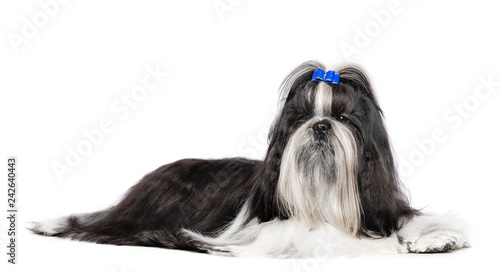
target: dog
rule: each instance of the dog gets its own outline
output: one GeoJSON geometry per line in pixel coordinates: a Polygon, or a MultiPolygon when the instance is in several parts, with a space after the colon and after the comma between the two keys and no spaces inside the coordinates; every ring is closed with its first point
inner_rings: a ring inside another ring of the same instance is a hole
{"type": "Polygon", "coordinates": [[[37,234],[105,244],[160,247],[229,256],[260,256],[284,258],[305,258],[319,255],[330,257],[342,255],[445,252],[469,246],[460,221],[452,216],[427,215],[411,206],[399,179],[382,111],[366,74],[360,67],[348,64],[336,71],[327,71],[320,62],[308,61],[298,66],[286,77],[281,86],[278,115],[270,129],[268,150],[263,161],[238,158],[212,160],[184,159],[162,166],[143,177],[123,198],[118,204],[99,212],[69,216],[41,223],[34,223],[30,229],[37,234]]]}

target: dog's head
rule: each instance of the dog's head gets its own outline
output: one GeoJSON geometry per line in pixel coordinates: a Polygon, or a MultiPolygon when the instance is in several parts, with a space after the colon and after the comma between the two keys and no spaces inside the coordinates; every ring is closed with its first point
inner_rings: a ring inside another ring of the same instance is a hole
{"type": "Polygon", "coordinates": [[[332,224],[347,233],[357,235],[373,233],[387,235],[398,227],[398,222],[400,217],[411,212],[408,202],[400,188],[388,137],[383,120],[383,115],[367,77],[361,69],[351,66],[346,66],[336,71],[340,76],[338,84],[330,84],[324,81],[312,81],[313,74],[318,68],[325,69],[322,64],[315,62],[306,62],[292,71],[282,84],[281,92],[280,111],[271,129],[269,136],[270,144],[264,164],[257,195],[254,199],[256,206],[254,213],[262,220],[269,220],[275,217],[286,218],[294,218],[313,228],[322,224],[332,224]],[[273,197],[272,201],[266,203],[267,208],[261,207],[265,199],[273,197]]]}

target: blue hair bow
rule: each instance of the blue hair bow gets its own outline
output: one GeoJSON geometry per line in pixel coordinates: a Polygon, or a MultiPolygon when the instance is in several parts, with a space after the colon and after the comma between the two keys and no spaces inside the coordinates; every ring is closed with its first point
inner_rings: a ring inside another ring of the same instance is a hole
{"type": "Polygon", "coordinates": [[[325,73],[326,72],[322,69],[318,68],[318,69],[314,71],[312,78],[313,81],[323,81],[328,84],[334,84],[338,85],[340,77],[340,74],[335,72],[336,71],[331,70],[325,73]]]}

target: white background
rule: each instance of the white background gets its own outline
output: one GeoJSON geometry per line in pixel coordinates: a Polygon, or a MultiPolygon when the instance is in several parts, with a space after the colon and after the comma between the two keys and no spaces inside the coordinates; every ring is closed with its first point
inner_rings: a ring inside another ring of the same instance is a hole
{"type": "MultiPolygon", "coordinates": [[[[6,157],[13,155],[18,158],[19,241],[17,266],[6,265],[7,220],[3,217],[0,224],[1,252],[0,263],[11,271],[34,271],[38,269],[57,271],[139,271],[216,270],[331,271],[335,269],[414,271],[437,269],[469,271],[477,266],[497,270],[494,251],[498,242],[498,197],[500,72],[499,7],[484,1],[292,1],[123,1],[39,1],[3,1],[0,5],[0,62],[1,160],[6,174],[6,157]],[[369,73],[383,109],[396,154],[405,171],[403,181],[411,193],[413,205],[431,212],[458,214],[469,223],[472,248],[447,254],[378,256],[321,261],[222,258],[187,252],[150,248],[104,246],[35,236],[23,229],[24,222],[79,212],[93,211],[110,205],[146,173],[163,164],[187,157],[214,158],[239,156],[262,158],[266,149],[267,130],[276,112],[279,85],[288,72],[302,62],[311,59],[321,61],[331,68],[348,61],[362,65],[369,73]],[[123,97],[134,92],[148,74],[147,67],[157,68],[168,74],[158,86],[124,109],[123,97]],[[58,178],[53,165],[66,164],[70,151],[84,145],[87,152],[58,178]],[[89,147],[84,131],[95,131],[103,120],[113,127],[89,147]],[[497,85],[489,90],[481,82],[488,79],[497,85]]],[[[6,188],[3,184],[0,203],[6,203],[6,188]]]]}

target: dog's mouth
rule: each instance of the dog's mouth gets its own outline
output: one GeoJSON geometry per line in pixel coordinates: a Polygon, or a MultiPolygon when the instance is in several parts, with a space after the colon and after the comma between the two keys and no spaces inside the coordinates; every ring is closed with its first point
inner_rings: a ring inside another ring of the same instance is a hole
{"type": "Polygon", "coordinates": [[[328,146],[332,135],[324,134],[318,134],[313,132],[312,135],[313,141],[316,147],[317,146],[321,146],[325,147],[328,146]]]}

